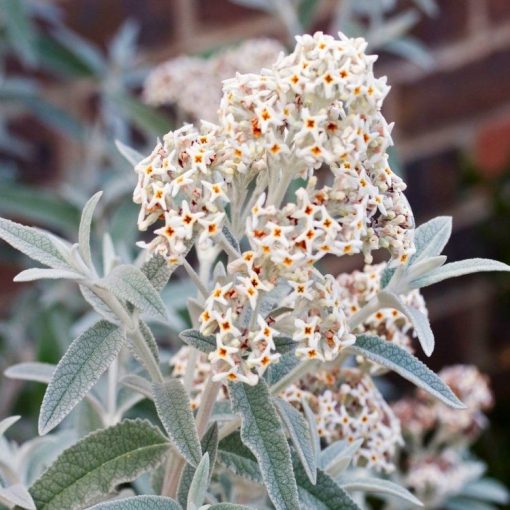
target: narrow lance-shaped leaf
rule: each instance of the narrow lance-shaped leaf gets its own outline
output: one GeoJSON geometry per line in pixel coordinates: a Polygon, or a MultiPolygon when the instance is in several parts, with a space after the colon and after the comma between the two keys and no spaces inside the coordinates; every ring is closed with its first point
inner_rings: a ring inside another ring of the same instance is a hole
{"type": "Polygon", "coordinates": [[[321,448],[320,443],[320,439],[317,428],[316,423],[317,423],[315,414],[314,414],[305,398],[303,398],[301,402],[308,425],[309,430],[311,435],[311,445],[312,445],[315,463],[318,465],[320,452],[321,448]]]}
{"type": "Polygon", "coordinates": [[[169,265],[169,262],[163,256],[156,254],[143,264],[141,268],[142,273],[145,275],[157,291],[161,291],[168,281],[173,271],[174,266],[169,265]]]}
{"type": "Polygon", "coordinates": [[[199,510],[204,501],[209,482],[209,457],[208,453],[205,453],[197,467],[190,486],[187,501],[187,510],[199,510]]]}
{"type": "Polygon", "coordinates": [[[107,288],[119,298],[128,301],[141,311],[161,319],[166,320],[167,314],[165,306],[159,294],[144,274],[138,269],[133,266],[127,265],[119,265],[113,269],[107,277],[103,281],[107,288]]]}
{"type": "Polygon", "coordinates": [[[27,282],[42,279],[64,279],[79,280],[84,278],[85,276],[75,271],[61,269],[32,268],[19,272],[14,278],[13,281],[18,282],[27,282]]]}
{"type": "MultiPolygon", "coordinates": [[[[208,429],[201,440],[201,448],[203,452],[208,454],[209,458],[209,483],[211,478],[216,458],[218,445],[218,427],[215,421],[212,426],[208,429]]],[[[187,498],[196,469],[188,463],[184,468],[180,480],[177,494],[177,498],[180,504],[185,508],[187,503],[187,498]]]]}
{"type": "Polygon", "coordinates": [[[343,489],[328,475],[319,469],[317,472],[317,480],[315,485],[311,483],[298,460],[294,455],[294,470],[298,487],[300,500],[302,504],[301,507],[297,506],[294,508],[302,508],[318,510],[361,510],[343,489]]]}
{"type": "Polygon", "coordinates": [[[62,245],[55,242],[53,238],[47,233],[31,227],[24,226],[6,219],[0,218],[0,238],[7,242],[16,249],[33,259],[47,266],[58,269],[75,270],[68,262],[66,255],[62,250],[62,245]]]}
{"type": "Polygon", "coordinates": [[[202,352],[207,353],[213,352],[217,348],[216,340],[214,335],[205,336],[195,329],[189,329],[181,332],[179,336],[186,344],[197,349],[202,352]]]}
{"type": "Polygon", "coordinates": [[[241,429],[241,439],[256,457],[270,498],[277,510],[294,510],[299,507],[296,483],[293,475],[290,451],[276,411],[271,401],[267,384],[261,379],[256,386],[251,386],[244,383],[234,383],[229,385],[229,390],[233,412],[241,416],[242,420],[241,429]]]}
{"type": "Polygon", "coordinates": [[[435,342],[434,336],[428,319],[423,313],[416,309],[405,304],[399,297],[392,293],[383,291],[379,295],[379,300],[382,306],[385,306],[397,309],[402,313],[410,320],[412,324],[421,346],[426,355],[430,356],[434,350],[435,342]]]}
{"type": "Polygon", "coordinates": [[[360,355],[372,361],[388,368],[396,372],[403,377],[442,401],[450,407],[461,409],[465,408],[464,404],[460,401],[447,385],[433,372],[420,361],[407,351],[398,346],[374,336],[358,335],[355,344],[347,348],[352,352],[360,355]]]}
{"type": "Polygon", "coordinates": [[[153,384],[153,389],[154,399],[158,415],[168,434],[181,454],[192,466],[196,467],[202,458],[202,452],[199,438],[189,399],[185,389],[180,380],[174,378],[162,383],[153,384]]]}
{"type": "Polygon", "coordinates": [[[117,356],[124,342],[124,336],[119,328],[105,321],[100,321],[73,341],[65,354],[57,366],[45,394],[39,415],[39,433],[42,435],[48,432],[60,423],[63,419],[86,394],[117,356]]]}
{"type": "Polygon", "coordinates": [[[92,222],[94,212],[98,202],[104,192],[99,191],[88,200],[83,209],[79,227],[79,250],[82,257],[87,266],[91,268],[93,267],[91,252],[90,241],[91,224],[92,222]]]}
{"type": "Polygon", "coordinates": [[[114,312],[112,312],[111,308],[105,303],[101,297],[84,285],[79,285],[80,292],[85,300],[93,309],[97,313],[103,318],[110,322],[114,324],[121,324],[118,318],[114,312]]]}
{"type": "Polygon", "coordinates": [[[88,510],[182,510],[182,507],[174,500],[170,498],[161,496],[152,496],[145,495],[119,499],[101,503],[89,508],[88,510]]]}
{"type": "Polygon", "coordinates": [[[316,479],[316,469],[317,471],[316,453],[312,444],[312,438],[308,424],[305,419],[297,409],[287,402],[279,398],[273,398],[273,401],[287,430],[304,469],[311,482],[315,485],[316,479]]]}
{"type": "Polygon", "coordinates": [[[38,362],[23,362],[10,367],[3,373],[7,377],[13,379],[32,381],[44,383],[49,383],[56,367],[56,365],[38,362]]]}
{"type": "Polygon", "coordinates": [[[36,507],[30,494],[26,488],[21,484],[15,484],[5,488],[0,487],[0,504],[5,504],[9,508],[20,508],[28,510],[36,510],[36,507]]]}
{"type": "Polygon", "coordinates": [[[147,471],[156,467],[165,459],[170,444],[159,430],[147,421],[137,420],[125,420],[117,425],[90,434],[64,451],[29,489],[38,510],[71,510],[80,509],[103,496],[109,495],[117,485],[134,480],[147,471]]]}
{"type": "Polygon", "coordinates": [[[339,485],[345,490],[349,492],[358,492],[379,494],[393,496],[408,502],[416,506],[422,507],[424,504],[405,488],[397,484],[390,481],[378,478],[362,477],[357,478],[353,477],[339,479],[338,481],[339,485]]]}
{"type": "Polygon", "coordinates": [[[218,463],[230,470],[237,475],[252,482],[262,484],[263,480],[256,459],[249,449],[242,443],[239,432],[235,432],[222,439],[219,444],[217,457],[218,463]]]}
{"type": "Polygon", "coordinates": [[[448,216],[441,216],[432,219],[418,227],[415,232],[415,241],[416,252],[410,260],[410,264],[428,257],[433,257],[441,254],[450,237],[452,229],[452,218],[448,216]]]}
{"type": "Polygon", "coordinates": [[[140,152],[118,140],[115,140],[115,144],[119,152],[134,168],[137,164],[145,158],[140,152]]]}
{"type": "Polygon", "coordinates": [[[446,264],[411,282],[410,285],[413,288],[422,288],[442,281],[447,279],[480,272],[497,272],[501,271],[510,272],[510,266],[501,262],[489,259],[477,258],[473,258],[446,264]]]}
{"type": "Polygon", "coordinates": [[[6,431],[15,423],[20,419],[20,415],[15,415],[17,416],[12,416],[5,418],[4,419],[0,421],[0,437],[3,436],[6,431]]]}
{"type": "Polygon", "coordinates": [[[324,465],[323,469],[331,476],[335,477],[347,469],[352,461],[354,455],[359,449],[363,443],[363,439],[359,439],[351,443],[346,443],[346,446],[340,451],[337,454],[333,459],[332,455],[328,455],[327,449],[322,452],[324,455],[324,459],[321,455],[321,462],[323,459],[324,465]]]}

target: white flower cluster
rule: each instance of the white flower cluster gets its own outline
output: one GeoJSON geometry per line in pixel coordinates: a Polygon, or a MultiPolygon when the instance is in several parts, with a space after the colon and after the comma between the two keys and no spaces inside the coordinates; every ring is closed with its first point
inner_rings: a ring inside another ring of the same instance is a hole
{"type": "Polygon", "coordinates": [[[443,369],[439,373],[440,377],[466,406],[465,410],[454,410],[446,406],[422,390],[417,391],[415,397],[401,400],[394,404],[393,409],[400,419],[406,434],[420,440],[433,431],[445,441],[452,445],[457,442],[465,443],[467,439],[471,441],[475,440],[487,425],[487,419],[484,412],[493,405],[493,397],[488,382],[488,378],[479,371],[475,366],[467,365],[454,365],[443,369]]]}
{"type": "Polygon", "coordinates": [[[388,473],[395,470],[394,459],[398,446],[403,444],[399,421],[374,384],[371,378],[359,370],[355,368],[330,371],[323,370],[315,375],[303,378],[299,384],[287,388],[282,397],[300,409],[302,400],[306,400],[316,415],[318,432],[322,439],[328,444],[338,440],[344,440],[351,444],[360,439],[364,440],[353,458],[354,464],[360,467],[368,467],[388,473]]]}
{"type": "Polygon", "coordinates": [[[354,340],[347,327],[341,286],[331,275],[323,276],[313,266],[322,256],[363,253],[368,262],[374,249],[386,248],[392,256],[392,264],[405,263],[413,252],[414,218],[403,193],[406,184],[389,169],[386,150],[391,143],[390,130],[379,109],[388,90],[385,79],[375,79],[372,68],[375,57],[365,55],[366,43],[361,39],[349,39],[341,34],[339,40],[319,33],[298,37],[294,52],[258,74],[239,75],[225,82],[218,126],[203,121],[199,129],[189,125],[167,134],[151,155],[135,167],[139,177],[133,200],[141,205],[138,225],[142,231],[161,219],[165,224],[154,231],[157,237],[143,246],[166,257],[173,264],[179,263],[197,238],[199,247],[225,241],[222,232],[225,225],[239,238],[246,236],[251,247],[230,263],[228,280],[218,283],[205,302],[200,321],[200,332],[216,336],[217,350],[209,356],[216,367],[218,379],[238,380],[255,384],[268,365],[279,360],[274,338],[283,334],[296,340],[298,356],[329,361],[354,340]],[[282,303],[293,311],[273,318],[265,302],[279,286],[288,289],[282,303]],[[306,186],[295,191],[295,200],[280,206],[290,184],[297,177],[307,178],[306,186]],[[322,167],[331,171],[325,176],[322,167]]]}
{"type": "MultiPolygon", "coordinates": [[[[355,271],[349,274],[345,273],[339,275],[337,279],[341,289],[341,298],[347,318],[349,318],[357,312],[381,291],[381,278],[387,266],[386,262],[375,265],[366,265],[362,271],[355,271]]],[[[412,352],[412,340],[414,333],[412,324],[408,318],[398,310],[391,308],[383,308],[374,313],[356,329],[356,333],[364,333],[378,336],[412,352]]],[[[405,295],[400,296],[402,301],[408,306],[417,309],[428,317],[428,312],[424,299],[419,290],[415,289],[405,295]]]]}
{"type": "Polygon", "coordinates": [[[193,120],[202,119],[213,122],[218,120],[218,108],[221,97],[221,89],[223,80],[232,76],[237,72],[244,73],[256,71],[273,63],[284,48],[278,41],[270,39],[252,39],[243,42],[237,46],[219,52],[208,58],[181,56],[170,60],[158,66],[149,74],[144,87],[143,95],[146,102],[155,106],[164,105],[176,105],[193,120]]]}
{"type": "Polygon", "coordinates": [[[442,508],[446,498],[457,493],[472,480],[479,478],[481,473],[479,463],[466,461],[467,449],[479,436],[488,423],[484,412],[492,406],[493,399],[486,376],[480,373],[476,367],[467,365],[455,365],[442,370],[439,374],[443,380],[466,405],[467,409],[454,411],[421,390],[417,390],[414,397],[403,399],[393,404],[392,408],[401,423],[403,435],[406,439],[405,462],[403,466],[402,480],[428,508],[442,508]]]}

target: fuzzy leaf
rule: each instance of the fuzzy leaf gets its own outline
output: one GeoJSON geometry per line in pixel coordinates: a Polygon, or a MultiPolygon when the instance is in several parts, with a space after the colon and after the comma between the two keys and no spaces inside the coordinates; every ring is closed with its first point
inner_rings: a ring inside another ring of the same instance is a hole
{"type": "Polygon", "coordinates": [[[411,282],[410,285],[411,288],[422,288],[442,281],[448,279],[474,273],[483,272],[503,271],[507,272],[510,271],[510,266],[501,262],[495,261],[490,259],[476,258],[472,258],[446,264],[411,282]]]}
{"type": "Polygon", "coordinates": [[[155,360],[159,363],[160,359],[159,354],[159,349],[155,338],[152,331],[149,327],[144,321],[140,320],[139,323],[139,327],[142,334],[155,360]]]}
{"type": "Polygon", "coordinates": [[[26,282],[33,281],[41,279],[72,279],[76,280],[85,278],[83,277],[85,276],[75,271],[60,269],[34,268],[30,268],[19,273],[14,277],[13,281],[18,282],[26,282]]]}
{"type": "Polygon", "coordinates": [[[151,400],[153,399],[152,385],[148,380],[138,375],[134,374],[129,374],[121,378],[120,383],[125,386],[143,395],[147,398],[151,400]]]}
{"type": "Polygon", "coordinates": [[[434,336],[428,319],[422,312],[410,306],[408,306],[396,295],[392,293],[383,291],[379,295],[379,300],[382,306],[385,306],[397,309],[401,312],[410,320],[417,335],[421,346],[426,355],[430,356],[434,350],[435,342],[434,336]]]}
{"type": "Polygon", "coordinates": [[[101,197],[104,192],[99,191],[88,200],[83,209],[79,227],[79,250],[84,262],[86,263],[88,267],[93,267],[90,243],[90,236],[92,220],[96,206],[101,197]]]}
{"type": "Polygon", "coordinates": [[[168,497],[143,495],[113,500],[97,504],[87,510],[182,510],[182,507],[174,500],[168,497]]]}
{"type": "Polygon", "coordinates": [[[349,492],[358,492],[380,494],[393,496],[403,500],[413,505],[422,507],[424,505],[413,494],[403,487],[390,481],[377,478],[369,478],[371,477],[359,478],[352,477],[348,478],[344,478],[338,481],[339,485],[345,490],[349,492]]]}
{"type": "Polygon", "coordinates": [[[261,484],[263,483],[262,477],[256,459],[248,448],[242,442],[238,432],[234,432],[220,441],[218,448],[218,463],[227,468],[237,475],[253,482],[261,484]]]}
{"type": "Polygon", "coordinates": [[[291,337],[279,336],[274,338],[275,348],[276,346],[276,351],[282,354],[289,352],[293,352],[296,347],[296,343],[291,337]]]}
{"type": "Polygon", "coordinates": [[[197,467],[190,485],[187,500],[186,510],[199,510],[204,501],[210,478],[209,457],[208,453],[206,452],[197,467]]]}
{"type": "Polygon", "coordinates": [[[49,383],[56,367],[55,365],[46,363],[36,362],[23,362],[10,367],[3,373],[7,378],[45,383],[49,383]]]}
{"type": "Polygon", "coordinates": [[[20,415],[15,415],[17,416],[12,416],[5,418],[0,421],[0,439],[10,427],[20,419],[20,415]]]}
{"type": "Polygon", "coordinates": [[[124,342],[124,336],[119,328],[105,321],[99,321],[72,342],[67,351],[57,366],[45,394],[41,407],[39,419],[39,432],[42,436],[59,424],[63,419],[87,393],[117,356],[124,342]]]}
{"type": "Polygon", "coordinates": [[[360,355],[372,361],[388,368],[394,371],[417,386],[423,389],[449,406],[454,408],[465,409],[464,405],[441,379],[425,365],[411,354],[405,350],[398,346],[374,336],[358,335],[354,345],[347,348],[352,352],[360,355]]]}
{"type": "Polygon", "coordinates": [[[135,480],[143,473],[158,466],[165,458],[170,445],[159,430],[148,422],[140,420],[125,420],[117,425],[90,434],[63,452],[32,486],[30,490],[38,510],[73,510],[82,508],[92,501],[96,501],[101,496],[109,495],[117,485],[135,480]]]}
{"type": "Polygon", "coordinates": [[[93,309],[97,313],[103,318],[112,323],[119,325],[120,321],[114,312],[110,308],[102,299],[102,298],[95,293],[84,285],[79,285],[80,292],[85,300],[93,309]]]}
{"type": "Polygon", "coordinates": [[[241,416],[242,420],[241,429],[241,439],[256,457],[270,498],[276,509],[294,510],[299,507],[296,483],[292,474],[292,465],[289,448],[276,411],[272,403],[267,384],[261,379],[257,385],[251,386],[244,383],[234,383],[229,385],[229,390],[233,412],[241,416]]]}
{"type": "Polygon", "coordinates": [[[409,265],[429,257],[433,257],[441,254],[451,235],[452,227],[452,218],[448,216],[439,216],[421,225],[416,229],[414,242],[416,247],[416,252],[411,259],[409,265]]]}
{"type": "Polygon", "coordinates": [[[26,488],[21,484],[15,484],[5,488],[0,487],[0,504],[6,504],[9,508],[18,507],[23,509],[30,510],[36,510],[36,507],[32,498],[30,494],[26,488]]]}
{"type": "Polygon", "coordinates": [[[216,343],[216,339],[214,335],[205,336],[195,329],[188,329],[181,332],[179,336],[183,341],[183,342],[192,347],[193,347],[202,352],[207,353],[213,352],[217,347],[216,343]]]}
{"type": "Polygon", "coordinates": [[[5,241],[16,249],[33,259],[43,264],[56,269],[75,270],[68,262],[61,243],[57,243],[52,236],[45,232],[37,229],[19,224],[0,217],[0,238],[5,241]]]}
{"type": "MultiPolygon", "coordinates": [[[[206,432],[201,440],[201,450],[209,455],[210,470],[209,471],[209,483],[211,478],[216,458],[218,446],[218,427],[215,421],[206,432]]],[[[182,506],[186,508],[187,498],[196,469],[188,463],[183,470],[179,484],[177,495],[177,499],[182,506]]]]}
{"type": "Polygon", "coordinates": [[[464,487],[459,494],[460,496],[472,498],[504,505],[509,503],[510,499],[510,495],[508,489],[499,481],[489,478],[484,478],[470,482],[464,487]]]}
{"type": "Polygon", "coordinates": [[[269,366],[264,375],[266,382],[271,386],[278,382],[282,378],[290,372],[293,368],[297,366],[300,362],[293,351],[289,351],[281,356],[278,363],[269,365],[269,366]]]}
{"type": "Polygon", "coordinates": [[[196,467],[201,460],[202,456],[202,452],[199,438],[189,399],[185,389],[180,380],[173,378],[163,383],[153,384],[153,389],[154,399],[158,415],[168,434],[179,451],[190,465],[196,467]]]}
{"type": "Polygon", "coordinates": [[[234,250],[240,254],[241,252],[240,248],[239,243],[233,234],[225,224],[222,229],[222,232],[225,237],[234,250]]]}
{"type": "Polygon", "coordinates": [[[322,452],[321,457],[321,468],[332,476],[336,476],[343,472],[350,464],[354,455],[359,449],[363,443],[363,439],[358,439],[351,444],[344,441],[339,441],[331,445],[322,452]],[[342,448],[339,447],[341,444],[342,448]]]}
{"type": "Polygon", "coordinates": [[[216,504],[209,507],[208,510],[254,510],[253,507],[249,507],[247,506],[229,503],[218,503],[220,504],[216,504]]]}
{"type": "Polygon", "coordinates": [[[115,144],[119,152],[134,168],[137,164],[145,158],[140,152],[118,140],[115,140],[115,144]]]}
{"type": "Polygon", "coordinates": [[[160,296],[148,279],[141,271],[133,266],[127,265],[119,265],[113,269],[107,277],[103,281],[111,292],[112,292],[119,298],[123,300],[127,300],[141,311],[158,318],[166,320],[167,314],[165,306],[160,296]]]}
{"type": "MultiPolygon", "coordinates": [[[[317,480],[315,485],[311,483],[296,456],[294,458],[294,470],[298,487],[300,500],[302,504],[301,508],[308,508],[316,510],[361,510],[343,489],[328,475],[321,470],[317,470],[317,480]]],[[[293,508],[299,508],[298,506],[293,508]]]]}
{"type": "Polygon", "coordinates": [[[173,271],[173,267],[169,265],[168,261],[163,256],[156,254],[143,264],[141,268],[142,273],[146,276],[156,290],[161,291],[167,283],[173,271]]]}
{"type": "Polygon", "coordinates": [[[287,430],[304,469],[311,482],[315,485],[317,468],[316,457],[316,453],[312,444],[312,439],[308,423],[298,410],[293,406],[287,402],[279,398],[273,398],[273,401],[287,430]]]}

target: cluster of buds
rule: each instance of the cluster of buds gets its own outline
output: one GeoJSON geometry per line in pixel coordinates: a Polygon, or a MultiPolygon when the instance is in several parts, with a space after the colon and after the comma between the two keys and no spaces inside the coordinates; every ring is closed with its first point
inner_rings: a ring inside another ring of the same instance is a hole
{"type": "Polygon", "coordinates": [[[493,399],[486,376],[480,373],[475,366],[457,365],[443,369],[439,374],[444,381],[466,405],[466,410],[452,410],[421,390],[417,390],[414,398],[406,398],[395,403],[392,408],[400,420],[407,447],[402,464],[403,468],[402,479],[405,485],[414,491],[418,497],[431,508],[440,508],[447,497],[456,493],[468,483],[481,475],[479,463],[466,462],[466,450],[479,436],[488,423],[485,413],[492,405],[493,399]]]}
{"type": "Polygon", "coordinates": [[[340,439],[352,444],[359,439],[363,441],[353,458],[354,464],[360,467],[367,467],[388,473],[395,470],[394,459],[397,449],[402,443],[402,439],[399,421],[374,384],[371,377],[356,369],[345,369],[323,370],[316,374],[303,378],[298,385],[290,386],[284,393],[282,397],[300,409],[304,399],[316,415],[318,433],[327,445],[340,439]]]}
{"type": "MultiPolygon", "coordinates": [[[[342,290],[341,297],[346,316],[349,318],[357,312],[381,291],[381,279],[384,271],[387,267],[386,262],[375,265],[366,265],[362,271],[356,271],[339,275],[337,279],[342,290]]],[[[414,332],[411,321],[401,312],[392,308],[384,308],[379,310],[366,319],[360,326],[356,328],[356,333],[374,335],[391,342],[409,351],[413,351],[412,342],[414,332]]],[[[400,296],[402,301],[408,306],[416,309],[427,316],[428,311],[423,297],[418,289],[414,289],[407,294],[400,296]]]]}
{"type": "Polygon", "coordinates": [[[273,63],[284,48],[278,41],[270,39],[252,39],[244,42],[235,47],[221,51],[206,59],[198,57],[182,56],[172,59],[156,67],[148,76],[143,91],[144,99],[147,103],[155,106],[166,105],[175,105],[183,112],[193,120],[203,119],[214,123],[218,118],[218,108],[221,97],[222,81],[235,75],[236,72],[244,73],[256,71],[273,63]]]}
{"type": "Polygon", "coordinates": [[[374,57],[365,55],[366,43],[361,39],[335,38],[318,33],[297,38],[296,50],[259,74],[244,74],[225,81],[218,126],[204,121],[198,129],[190,125],[166,135],[150,156],[136,166],[139,177],[133,200],[141,205],[138,227],[142,230],[163,219],[164,224],[154,231],[157,237],[143,246],[166,257],[172,265],[180,262],[197,238],[199,249],[206,245],[225,243],[224,228],[240,240],[246,236],[249,250],[230,258],[229,278],[217,283],[204,304],[199,326],[203,334],[215,334],[218,349],[209,356],[217,369],[217,378],[255,383],[268,365],[279,360],[274,341],[277,336],[291,336],[297,343],[297,355],[328,362],[355,339],[348,330],[340,284],[330,275],[323,276],[313,265],[323,256],[362,253],[370,263],[372,250],[385,247],[391,254],[391,264],[405,263],[414,251],[414,218],[403,193],[406,184],[388,168],[387,148],[391,144],[390,127],[379,110],[388,91],[385,79],[373,77],[374,57]],[[308,184],[295,192],[295,200],[281,205],[291,181],[304,177],[308,184]],[[268,303],[277,291],[290,312],[276,315],[268,303]]]}

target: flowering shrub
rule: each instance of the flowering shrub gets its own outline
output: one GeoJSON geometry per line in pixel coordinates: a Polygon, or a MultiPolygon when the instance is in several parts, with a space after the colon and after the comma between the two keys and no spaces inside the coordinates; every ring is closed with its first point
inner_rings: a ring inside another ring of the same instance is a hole
{"type": "MultiPolygon", "coordinates": [[[[399,506],[444,502],[445,492],[429,496],[427,472],[421,473],[424,430],[437,429],[438,449],[433,458],[438,465],[459,463],[453,437],[463,444],[483,422],[477,415],[491,400],[478,374],[450,371],[438,377],[413,355],[415,339],[429,356],[435,345],[420,287],[477,271],[509,271],[505,264],[480,258],[448,263],[441,253],[451,233],[451,219],[441,216],[415,229],[412,211],[404,195],[405,184],[387,164],[392,129],[380,112],[388,89],[385,79],[373,75],[374,56],[365,55],[366,42],[339,35],[339,39],[319,34],[298,37],[295,50],[258,74],[240,74],[224,82],[217,124],[206,121],[167,133],[146,159],[124,146],[123,153],[133,162],[138,178],[133,200],[140,206],[138,228],[148,232],[139,246],[144,250],[135,263],[121,263],[106,239],[101,272],[90,243],[92,216],[102,193],[95,194],[84,207],[76,245],[43,231],[0,219],[0,238],[49,268],[31,268],[17,275],[16,281],[63,278],[77,282],[82,295],[100,318],[73,341],[57,367],[31,363],[10,367],[8,377],[48,382],[38,421],[42,444],[50,438],[66,446],[57,458],[21,462],[14,447],[10,483],[0,494],[8,506],[46,509],[180,509],[276,508],[363,509],[365,493],[399,498],[399,506]],[[171,319],[160,293],[178,267],[185,269],[198,292],[187,304],[192,327],[179,335],[186,345],[164,362],[151,328],[156,321],[165,326],[171,319]],[[380,377],[392,370],[421,388],[415,404],[398,403],[392,409],[379,389],[380,377]],[[321,271],[321,259],[359,254],[371,265],[375,249],[387,252],[389,261],[336,277],[321,271]],[[98,420],[93,433],[80,438],[78,428],[67,444],[61,437],[66,428],[54,431],[83,399],[87,404],[87,418],[98,420]],[[143,398],[151,401],[162,428],[147,420],[126,418],[143,398]],[[408,435],[416,446],[405,460],[399,453],[408,435]]],[[[15,419],[0,422],[2,433],[15,419]]]]}

